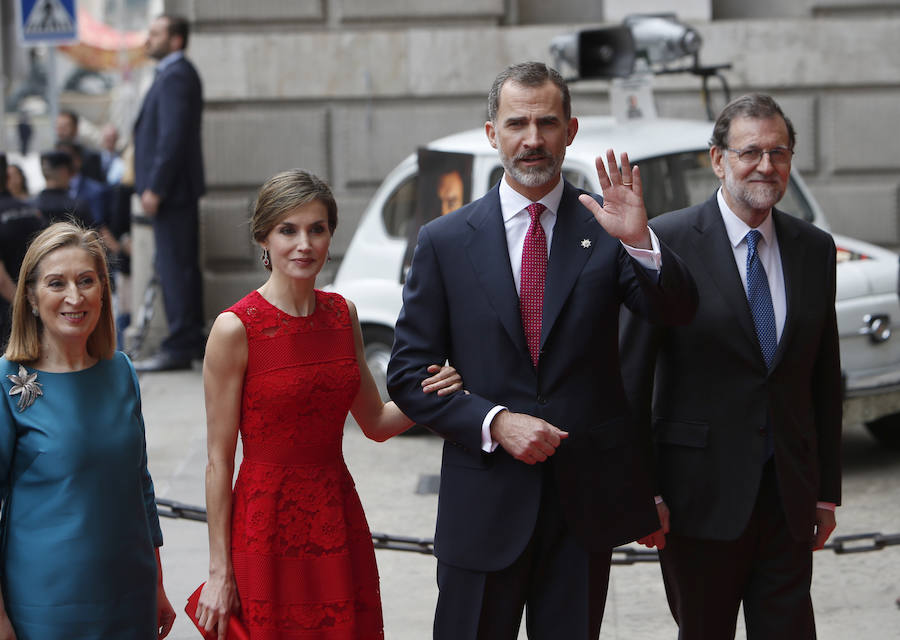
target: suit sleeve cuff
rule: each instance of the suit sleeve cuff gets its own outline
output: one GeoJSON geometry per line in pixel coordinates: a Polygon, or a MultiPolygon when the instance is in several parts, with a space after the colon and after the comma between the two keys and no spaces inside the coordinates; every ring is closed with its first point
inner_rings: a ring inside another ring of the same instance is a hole
{"type": "Polygon", "coordinates": [[[836,511],[836,503],[819,501],[817,504],[817,509],[823,509],[828,510],[833,512],[836,511]]]}
{"type": "Polygon", "coordinates": [[[483,421],[481,433],[482,435],[482,450],[487,453],[491,453],[497,448],[498,443],[492,440],[490,431],[490,427],[493,419],[500,411],[506,410],[506,407],[499,405],[492,408],[486,415],[483,421]]]}
{"type": "Polygon", "coordinates": [[[662,259],[659,242],[652,228],[648,227],[652,249],[645,249],[637,248],[622,243],[623,246],[627,253],[632,257],[643,267],[647,270],[658,273],[661,269],[662,263],[662,259]]]}

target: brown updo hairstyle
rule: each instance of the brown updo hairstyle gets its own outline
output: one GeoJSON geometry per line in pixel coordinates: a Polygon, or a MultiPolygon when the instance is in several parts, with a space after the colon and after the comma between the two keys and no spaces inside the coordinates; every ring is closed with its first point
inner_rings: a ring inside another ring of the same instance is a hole
{"type": "Polygon", "coordinates": [[[33,291],[40,276],[39,267],[44,257],[59,249],[73,247],[81,248],[93,258],[95,268],[102,287],[100,316],[97,324],[87,341],[87,351],[93,358],[108,359],[113,356],[116,346],[116,333],[112,308],[111,289],[105,247],[98,233],[72,222],[58,222],[51,225],[38,234],[31,243],[24,257],[12,306],[12,322],[10,338],[4,354],[7,360],[20,363],[32,362],[41,356],[41,336],[42,326],[39,318],[33,315],[27,294],[33,291]]]}
{"type": "MultiPolygon", "coordinates": [[[[337,205],[331,190],[325,181],[311,173],[302,169],[291,169],[275,175],[266,181],[259,190],[250,222],[251,232],[255,242],[262,243],[274,227],[289,213],[298,207],[316,201],[322,202],[327,211],[327,220],[330,234],[333,235],[337,225],[337,205]]],[[[271,266],[266,264],[266,269],[271,270],[271,266]]]]}

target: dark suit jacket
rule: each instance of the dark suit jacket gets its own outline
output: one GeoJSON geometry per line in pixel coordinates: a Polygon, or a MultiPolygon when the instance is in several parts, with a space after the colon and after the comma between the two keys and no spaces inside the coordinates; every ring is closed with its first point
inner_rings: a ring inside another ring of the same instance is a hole
{"type": "Polygon", "coordinates": [[[83,146],[82,149],[82,166],[81,171],[82,175],[86,176],[102,184],[106,184],[106,177],[102,167],[102,162],[100,153],[93,149],[83,146]]]}
{"type": "Polygon", "coordinates": [[[798,541],[811,538],[817,500],[840,503],[841,382],[835,308],[835,246],[829,234],[776,209],[772,213],[782,261],[787,301],[786,321],[771,370],[764,363],[746,296],[715,196],[706,202],[650,221],[657,235],[685,260],[697,284],[700,302],[695,319],[687,326],[658,329],[632,318],[622,324],[623,374],[636,414],[647,417],[652,392],[652,421],[656,482],[671,512],[671,530],[681,535],[718,540],[733,540],[745,529],[756,500],[764,456],[764,427],[769,419],[774,433],[774,459],[780,492],[792,534],[798,541]]]}
{"type": "Polygon", "coordinates": [[[497,404],[547,420],[570,434],[551,459],[566,520],[585,550],[606,550],[649,533],[659,527],[650,489],[629,419],[620,375],[617,345],[618,311],[621,302],[653,321],[687,322],[693,314],[697,298],[689,275],[675,255],[663,246],[663,267],[658,282],[628,256],[619,241],[609,236],[576,198],[582,192],[566,182],[554,230],[546,278],[539,371],[534,371],[527,347],[508,252],[497,186],[482,198],[423,227],[407,278],[388,375],[389,393],[407,415],[445,437],[435,547],[437,557],[448,564],[481,571],[495,571],[510,565],[525,548],[537,520],[542,483],[540,465],[530,466],[516,460],[500,448],[490,455],[481,451],[481,424],[488,411],[497,404]],[[459,393],[446,397],[421,393],[426,366],[446,359],[460,371],[470,395],[459,393]]]}
{"type": "Polygon", "coordinates": [[[57,222],[74,220],[87,228],[94,226],[94,218],[89,201],[70,197],[67,189],[44,189],[32,200],[32,204],[43,214],[48,224],[57,222]]]}
{"type": "Polygon", "coordinates": [[[149,188],[161,197],[161,208],[196,207],[197,200],[206,192],[201,142],[201,121],[203,101],[201,81],[195,68],[186,58],[180,58],[160,72],[146,95],[134,129],[134,145],[135,191],[139,194],[149,188]]]}
{"type": "Polygon", "coordinates": [[[92,218],[92,224],[98,227],[108,224],[108,187],[104,184],[82,173],[78,183],[78,187],[74,195],[75,200],[86,201],[89,205],[92,218]]]}

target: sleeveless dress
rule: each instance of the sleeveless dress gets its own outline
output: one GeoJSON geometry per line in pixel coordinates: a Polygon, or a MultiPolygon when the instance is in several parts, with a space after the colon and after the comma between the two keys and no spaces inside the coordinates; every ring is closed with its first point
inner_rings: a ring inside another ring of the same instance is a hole
{"type": "Polygon", "coordinates": [[[78,372],[52,373],[25,367],[27,376],[20,375],[20,365],[0,357],[0,580],[5,606],[19,640],[154,640],[158,637],[156,601],[157,570],[154,548],[163,543],[148,466],[138,380],[128,357],[119,351],[113,357],[78,372]],[[27,406],[19,406],[21,382],[36,374],[33,382],[41,385],[42,394],[27,406]]]}
{"type": "Polygon", "coordinates": [[[240,423],[243,457],[233,493],[231,552],[243,619],[253,640],[351,640],[384,638],[378,577],[371,535],[359,499],[342,454],[343,425],[360,384],[351,321],[346,302],[341,296],[316,290],[316,308],[310,316],[296,317],[280,311],[255,291],[228,309],[239,317],[245,327],[248,343],[248,359],[243,388],[240,423]]]}

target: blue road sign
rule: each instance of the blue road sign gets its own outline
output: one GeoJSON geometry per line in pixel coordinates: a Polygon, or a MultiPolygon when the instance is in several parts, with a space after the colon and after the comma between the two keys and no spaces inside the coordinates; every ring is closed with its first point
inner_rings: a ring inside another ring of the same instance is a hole
{"type": "Polygon", "coordinates": [[[47,44],[54,45],[76,42],[78,38],[77,31],[76,0],[19,0],[19,19],[20,41],[27,46],[43,45],[47,44]]]}

